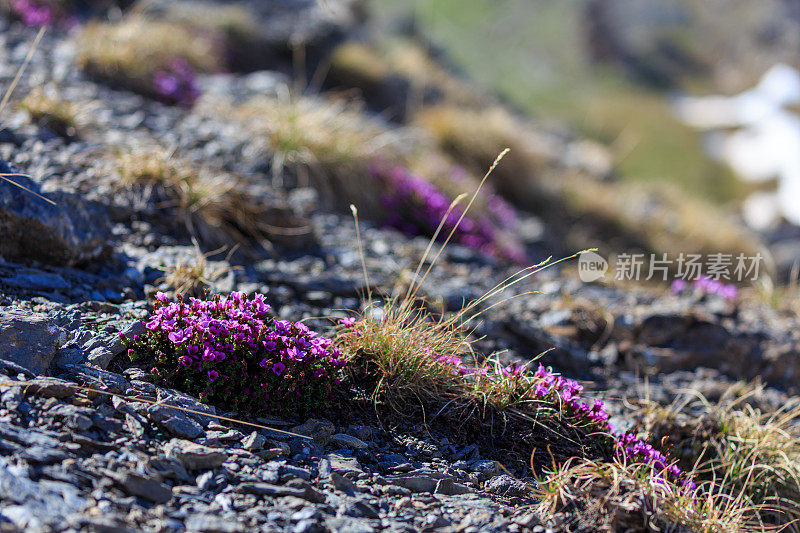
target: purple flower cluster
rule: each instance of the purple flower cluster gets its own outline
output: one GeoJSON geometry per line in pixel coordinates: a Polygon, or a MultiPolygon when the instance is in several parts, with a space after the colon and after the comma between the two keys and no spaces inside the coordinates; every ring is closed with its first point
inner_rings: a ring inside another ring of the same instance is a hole
{"type": "Polygon", "coordinates": [[[78,19],[65,11],[63,6],[52,0],[48,1],[42,0],[38,1],[32,0],[12,0],[9,7],[12,14],[22,21],[26,26],[33,27],[42,27],[46,26],[57,25],[66,29],[71,29],[79,24],[78,19]]]}
{"type": "Polygon", "coordinates": [[[13,0],[10,4],[11,13],[21,20],[26,26],[33,27],[42,27],[57,24],[68,29],[77,25],[78,21],[74,16],[70,16],[61,9],[58,3],[54,2],[27,0],[13,0]]]}
{"type": "Polygon", "coordinates": [[[450,373],[463,375],[468,373],[468,370],[461,359],[456,356],[452,355],[449,356],[445,355],[439,355],[435,358],[437,362],[450,368],[452,372],[450,373]]]}
{"type": "Polygon", "coordinates": [[[511,227],[516,224],[516,216],[512,208],[498,197],[493,194],[487,201],[487,205],[492,205],[496,210],[493,215],[495,220],[486,215],[473,218],[465,216],[461,219],[465,211],[463,205],[457,205],[448,213],[452,199],[430,182],[412,173],[404,167],[396,166],[389,169],[377,167],[372,169],[372,175],[383,182],[389,191],[380,198],[388,214],[385,221],[386,225],[397,229],[411,236],[420,235],[432,236],[441,222],[445,221],[438,238],[444,240],[462,219],[453,236],[454,242],[471,248],[480,250],[489,255],[510,260],[520,264],[529,263],[521,246],[513,241],[509,234],[503,234],[498,226],[511,227]]]}
{"type": "Polygon", "coordinates": [[[190,299],[190,303],[170,302],[163,293],[158,293],[155,312],[145,323],[146,333],[126,340],[132,360],[144,358],[152,362],[151,374],[160,382],[197,395],[204,402],[222,404],[242,412],[269,414],[286,413],[304,415],[316,412],[323,406],[345,362],[341,353],[328,338],[319,336],[302,323],[295,323],[269,318],[270,307],[259,293],[249,300],[243,293],[233,292],[226,300],[217,296],[209,300],[190,299]]]}
{"type": "MultiPolygon", "coordinates": [[[[738,288],[732,284],[727,284],[720,280],[712,279],[704,275],[701,275],[692,282],[693,289],[701,293],[710,294],[715,294],[729,301],[735,300],[738,296],[738,288]]],[[[680,294],[687,290],[689,286],[685,280],[681,279],[675,279],[671,285],[671,292],[674,294],[680,294]]]]}
{"type": "Polygon", "coordinates": [[[626,458],[630,460],[637,460],[652,465],[654,471],[661,473],[661,471],[676,479],[680,477],[682,472],[676,464],[670,464],[666,456],[651,445],[644,442],[639,439],[632,434],[627,434],[615,435],[616,445],[623,453],[626,458]]]}
{"type": "Polygon", "coordinates": [[[36,27],[47,26],[51,24],[53,20],[53,13],[50,7],[45,5],[41,5],[31,0],[14,0],[11,4],[11,9],[14,14],[19,17],[24,24],[30,27],[36,27]]]}
{"type": "MultiPolygon", "coordinates": [[[[652,466],[652,474],[663,479],[669,479],[693,486],[691,482],[685,479],[683,473],[677,465],[669,462],[665,455],[630,433],[616,433],[609,422],[609,415],[602,401],[595,399],[590,402],[581,397],[584,388],[577,381],[559,376],[540,364],[535,372],[528,372],[526,365],[513,364],[508,366],[494,365],[485,365],[469,375],[481,382],[500,387],[513,392],[520,400],[530,400],[551,405],[553,409],[573,419],[577,425],[588,426],[607,437],[612,447],[628,461],[641,462],[652,466]]],[[[439,356],[435,359],[444,364],[452,364],[451,358],[439,356]]],[[[463,369],[460,374],[469,374],[458,359],[459,367],[463,369]]]]}
{"type": "Polygon", "coordinates": [[[155,73],[153,77],[153,89],[157,95],[164,103],[189,107],[196,101],[200,94],[195,71],[185,59],[181,58],[175,58],[166,70],[160,70],[155,73]]]}

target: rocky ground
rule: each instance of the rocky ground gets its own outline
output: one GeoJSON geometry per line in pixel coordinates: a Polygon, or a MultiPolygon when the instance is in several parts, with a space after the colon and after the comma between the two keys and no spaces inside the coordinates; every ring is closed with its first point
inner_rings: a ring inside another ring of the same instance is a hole
{"type": "MultiPolygon", "coordinates": [[[[110,146],[133,152],[152,143],[170,146],[188,159],[241,175],[263,176],[266,171],[247,134],[214,115],[160,104],[143,97],[96,83],[75,68],[71,41],[56,30],[45,35],[2,119],[0,146],[4,172],[21,171],[33,177],[15,180],[57,202],[54,207],[8,183],[0,186],[0,268],[0,530],[53,531],[419,531],[546,531],[563,527],[543,521],[529,510],[537,483],[530,472],[507,472],[491,451],[419,425],[389,429],[366,415],[359,421],[248,419],[249,425],[228,420],[235,415],[145,381],[145,373],[127,361],[117,332],[135,333],[156,290],[167,289],[164,270],[196,252],[187,234],[158,210],[114,188],[103,153],[110,146]],[[84,106],[78,137],[66,139],[35,123],[14,105],[32,86],[57,86],[61,95],[84,106]],[[196,412],[178,411],[167,406],[178,405],[196,412]]],[[[666,405],[687,387],[714,397],[735,380],[762,378],[769,386],[766,400],[777,405],[797,389],[800,355],[797,317],[757,302],[731,303],[713,296],[671,296],[663,289],[580,283],[566,271],[553,267],[503,295],[540,291],[490,310],[476,332],[483,352],[501,351],[507,359],[528,360],[546,351],[541,360],[568,376],[578,378],[608,402],[619,427],[630,425],[624,400],[639,399],[648,375],[648,397],[666,405]]],[[[280,317],[306,321],[323,330],[349,311],[359,311],[365,285],[352,217],[321,209],[311,189],[284,190],[261,185],[263,204],[312,227],[312,232],[290,247],[277,245],[254,256],[217,254],[210,261],[220,272],[212,289],[263,293],[280,317]]],[[[515,268],[452,244],[422,286],[427,299],[453,311],[514,272],[515,268]]],[[[402,285],[424,251],[428,240],[361,223],[365,262],[373,284],[388,294],[402,285]]],[[[200,79],[205,98],[239,98],[279,89],[287,81],[283,73],[219,74],[200,79]]],[[[0,19],[0,74],[4,88],[15,74],[36,31],[0,19]]]]}

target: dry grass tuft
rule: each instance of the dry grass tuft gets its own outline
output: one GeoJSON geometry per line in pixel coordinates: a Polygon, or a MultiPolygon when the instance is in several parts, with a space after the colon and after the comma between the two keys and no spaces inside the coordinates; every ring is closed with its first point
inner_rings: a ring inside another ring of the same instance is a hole
{"type": "Polygon", "coordinates": [[[34,123],[46,128],[63,138],[69,139],[77,136],[77,110],[74,104],[54,96],[47,95],[41,87],[36,87],[22,101],[20,105],[29,115],[34,123]]]}
{"type": "Polygon", "coordinates": [[[488,166],[499,151],[506,147],[512,149],[502,164],[492,176],[492,183],[499,192],[524,208],[539,208],[548,203],[555,185],[547,183],[548,170],[552,167],[557,149],[548,138],[528,128],[503,108],[496,106],[481,110],[466,110],[458,106],[443,105],[424,109],[415,116],[414,123],[430,133],[436,144],[474,173],[488,166]]]}
{"type": "Polygon", "coordinates": [[[434,413],[426,413],[426,407],[442,397],[455,397],[462,387],[462,380],[446,366],[436,361],[437,354],[445,354],[465,358],[471,354],[464,325],[454,318],[436,317],[430,314],[422,301],[392,299],[379,306],[371,307],[357,322],[353,328],[342,328],[338,337],[339,346],[353,358],[350,368],[354,382],[374,384],[368,394],[373,402],[385,405],[396,415],[410,415],[415,408],[421,408],[423,417],[434,413]]]}
{"type": "Polygon", "coordinates": [[[225,263],[216,265],[208,261],[208,258],[223,251],[221,248],[204,254],[195,240],[194,245],[194,255],[190,258],[180,259],[175,265],[164,268],[165,275],[163,281],[173,288],[176,294],[185,297],[192,296],[198,298],[203,297],[206,289],[211,289],[217,281],[239,267],[231,267],[227,263],[235,249],[231,250],[225,259],[225,263]]]}
{"type": "Polygon", "coordinates": [[[283,244],[311,234],[310,226],[298,219],[274,197],[251,193],[247,184],[237,176],[205,167],[198,167],[159,147],[154,147],[133,152],[118,152],[115,163],[122,188],[131,190],[155,206],[175,209],[180,215],[189,234],[196,236],[203,245],[210,248],[228,245],[232,241],[243,246],[248,247],[267,238],[279,241],[283,244]]]}
{"type": "Polygon", "coordinates": [[[272,172],[275,185],[282,185],[287,171],[298,186],[314,186],[327,203],[343,210],[352,202],[372,217],[379,215],[382,209],[380,204],[381,184],[369,175],[370,166],[378,161],[399,162],[408,148],[403,144],[410,136],[386,128],[363,114],[356,103],[341,101],[331,101],[308,97],[295,97],[285,95],[276,97],[259,97],[229,112],[243,123],[261,142],[265,151],[272,154],[272,172]]]}
{"type": "MultiPolygon", "coordinates": [[[[523,470],[531,457],[531,450],[550,448],[562,459],[577,455],[595,457],[603,455],[608,443],[591,435],[593,427],[583,427],[556,406],[540,399],[534,391],[543,378],[524,372],[523,368],[503,371],[499,358],[482,358],[472,351],[472,326],[482,313],[506,300],[483,306],[512,287],[553,264],[548,260],[524,269],[504,280],[481,297],[467,304],[457,313],[449,315],[432,311],[417,293],[458,227],[453,227],[423,272],[423,268],[450,213],[463,198],[454,200],[433,236],[414,273],[404,295],[386,299],[379,305],[367,293],[366,312],[357,319],[344,320],[334,340],[350,361],[346,369],[350,383],[368,399],[379,418],[394,421],[422,420],[426,424],[442,424],[462,439],[480,443],[498,450],[512,467],[523,470]]],[[[505,150],[495,161],[473,194],[463,212],[461,221],[480,193],[480,188],[505,154],[505,150]]],[[[362,264],[365,280],[369,280],[362,254],[362,264]]],[[[357,211],[353,208],[358,230],[357,211]]],[[[535,456],[540,465],[544,458],[535,456]]]]}
{"type": "Polygon", "coordinates": [[[484,107],[489,99],[480,94],[457,77],[421,45],[410,38],[387,39],[379,45],[373,45],[351,41],[339,45],[331,54],[329,80],[334,88],[353,88],[359,90],[372,109],[394,111],[399,119],[404,120],[424,106],[445,102],[449,105],[473,108],[484,107]]]}
{"type": "Polygon", "coordinates": [[[77,40],[78,53],[77,62],[88,73],[99,78],[146,95],[155,96],[153,82],[155,74],[160,71],[170,71],[176,59],[184,60],[194,71],[207,73],[219,71],[224,65],[224,59],[220,53],[213,36],[195,31],[183,24],[165,21],[153,20],[140,15],[132,15],[116,23],[91,22],[84,27],[77,40]]]}
{"type": "Polygon", "coordinates": [[[716,492],[712,484],[693,490],[687,485],[678,485],[661,477],[644,463],[626,463],[620,460],[604,462],[576,458],[560,466],[554,465],[540,480],[539,502],[534,506],[539,515],[570,531],[594,532],[639,531],[663,531],[705,533],[764,531],[763,527],[752,521],[754,509],[740,496],[733,496],[716,492]]]}
{"type": "Polygon", "coordinates": [[[154,7],[144,2],[138,6],[138,12],[152,20],[162,20],[185,27],[197,35],[202,35],[211,42],[216,43],[220,58],[228,69],[234,71],[246,71],[268,67],[269,54],[265,52],[261,29],[258,24],[258,17],[254,15],[248,7],[242,4],[234,5],[224,5],[214,2],[192,0],[163,2],[154,7]]]}
{"type": "MultiPolygon", "coordinates": [[[[352,326],[341,326],[334,340],[349,359],[346,374],[351,385],[361,391],[381,420],[388,423],[421,422],[427,426],[444,428],[465,442],[476,443],[494,450],[508,467],[523,473],[529,462],[532,450],[544,450],[549,445],[560,461],[575,456],[601,457],[607,453],[604,441],[593,436],[593,428],[579,426],[556,406],[537,397],[535,393],[536,385],[541,382],[527,372],[503,377],[501,369],[505,366],[498,357],[485,358],[472,351],[468,311],[448,316],[431,312],[423,300],[407,298],[386,300],[381,306],[374,306],[358,318],[352,326]],[[485,376],[474,369],[487,369],[485,376]],[[452,362],[443,364],[442,357],[452,362]]],[[[543,453],[535,454],[534,467],[542,466],[547,461],[543,453]]]]}
{"type": "Polygon", "coordinates": [[[640,414],[645,429],[674,446],[684,464],[694,462],[696,475],[715,484],[719,492],[730,495],[740,495],[744,502],[752,508],[755,519],[770,526],[782,527],[786,531],[800,531],[800,405],[792,401],[776,411],[757,406],[758,387],[737,387],[728,390],[718,402],[712,403],[701,396],[692,395],[680,398],[669,407],[663,408],[647,405],[640,414]]]}

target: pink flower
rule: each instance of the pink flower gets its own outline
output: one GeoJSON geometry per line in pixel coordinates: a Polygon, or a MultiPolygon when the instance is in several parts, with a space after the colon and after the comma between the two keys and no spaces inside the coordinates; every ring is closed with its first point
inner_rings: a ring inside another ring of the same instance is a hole
{"type": "Polygon", "coordinates": [[[672,294],[676,294],[680,293],[686,289],[687,285],[684,279],[675,279],[671,284],[670,290],[672,294]]]}

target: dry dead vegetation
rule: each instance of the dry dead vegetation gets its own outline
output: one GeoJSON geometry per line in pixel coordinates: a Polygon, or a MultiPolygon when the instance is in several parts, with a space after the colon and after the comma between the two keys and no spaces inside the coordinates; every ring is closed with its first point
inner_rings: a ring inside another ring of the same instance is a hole
{"type": "Polygon", "coordinates": [[[90,22],[82,30],[77,40],[78,53],[77,64],[91,75],[109,82],[146,95],[155,96],[153,82],[154,74],[159,71],[169,71],[175,59],[183,59],[194,71],[207,73],[221,70],[225,62],[212,36],[194,31],[184,24],[148,18],[134,13],[115,23],[90,22]]]}
{"type": "Polygon", "coordinates": [[[412,112],[426,105],[444,101],[462,108],[477,108],[485,106],[488,98],[455,76],[438,62],[418,43],[409,39],[392,39],[378,47],[359,42],[346,42],[337,47],[331,54],[327,85],[334,90],[357,91],[369,107],[382,113],[386,112],[402,120],[408,119],[412,112]]]}
{"type": "Polygon", "coordinates": [[[179,295],[185,299],[192,297],[200,298],[206,296],[206,291],[211,290],[217,281],[240,267],[232,267],[227,264],[236,248],[232,248],[225,258],[224,262],[209,261],[210,257],[224,252],[223,248],[203,253],[196,240],[193,240],[194,252],[191,257],[178,259],[174,265],[163,267],[164,273],[163,281],[175,291],[176,296],[179,295]]]}
{"type": "Polygon", "coordinates": [[[692,468],[701,487],[713,487],[720,503],[736,501],[739,506],[747,511],[740,529],[760,530],[764,528],[795,532],[800,531],[800,405],[795,401],[784,402],[781,408],[763,400],[764,392],[760,385],[739,384],[730,388],[716,401],[712,402],[696,392],[688,391],[666,408],[645,402],[638,414],[643,429],[673,449],[673,454],[685,467],[692,468]]]}
{"type": "Polygon", "coordinates": [[[190,236],[195,236],[206,249],[237,244],[244,248],[270,241],[276,241],[282,244],[296,244],[311,236],[311,230],[307,222],[297,217],[276,197],[261,187],[255,189],[241,178],[226,172],[196,165],[159,146],[140,148],[133,152],[119,149],[108,164],[118,177],[120,189],[132,192],[141,203],[157,209],[167,209],[178,215],[190,236]]]}
{"type": "Polygon", "coordinates": [[[160,71],[170,71],[176,60],[182,60],[196,73],[213,73],[225,70],[240,71],[263,67],[263,54],[257,53],[264,50],[256,19],[245,6],[210,3],[180,2],[152,3],[144,1],[132,7],[121,20],[114,22],[90,22],[82,30],[77,40],[78,55],[77,63],[88,73],[108,82],[154,97],[153,76],[160,71]]]}
{"type": "Polygon", "coordinates": [[[400,160],[410,138],[383,126],[365,116],[355,103],[344,101],[328,101],[316,98],[291,96],[287,93],[281,96],[256,98],[232,110],[224,108],[217,110],[242,122],[255,137],[267,158],[271,157],[272,176],[275,185],[312,186],[318,190],[326,204],[342,209],[354,202],[371,217],[380,212],[381,185],[370,174],[370,166],[381,160],[392,162],[400,160]],[[294,183],[284,183],[285,178],[293,178],[294,183]]]}
{"type": "Polygon", "coordinates": [[[650,467],[642,463],[626,463],[618,459],[607,462],[576,458],[562,465],[555,464],[541,476],[539,502],[534,506],[538,514],[558,526],[574,532],[661,531],[695,533],[715,533],[763,531],[761,525],[753,521],[754,509],[740,496],[731,496],[717,492],[710,485],[695,491],[687,486],[679,486],[654,475],[650,467]]]}
{"type": "Polygon", "coordinates": [[[77,120],[78,110],[74,104],[61,98],[56,94],[49,94],[40,86],[30,91],[22,101],[19,106],[26,111],[33,122],[50,130],[57,135],[66,139],[74,138],[77,134],[77,120]]]}

